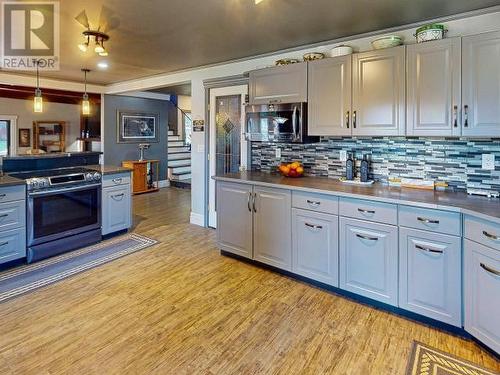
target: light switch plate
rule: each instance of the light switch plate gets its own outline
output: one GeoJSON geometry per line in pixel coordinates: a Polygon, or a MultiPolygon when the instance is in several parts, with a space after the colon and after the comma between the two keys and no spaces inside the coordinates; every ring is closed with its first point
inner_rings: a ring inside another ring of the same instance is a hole
{"type": "Polygon", "coordinates": [[[275,157],[277,158],[281,158],[281,147],[280,149],[279,147],[275,149],[275,157]]]}
{"type": "Polygon", "coordinates": [[[343,150],[340,150],[340,161],[342,162],[346,162],[347,158],[347,151],[343,150]]]}
{"type": "Polygon", "coordinates": [[[482,154],[482,169],[489,170],[494,170],[495,168],[495,155],[493,154],[482,154]]]}

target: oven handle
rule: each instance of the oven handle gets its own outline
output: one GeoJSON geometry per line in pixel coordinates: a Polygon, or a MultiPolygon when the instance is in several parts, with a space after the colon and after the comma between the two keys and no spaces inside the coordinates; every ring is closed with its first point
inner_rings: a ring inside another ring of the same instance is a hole
{"type": "Polygon", "coordinates": [[[99,182],[98,184],[93,184],[82,186],[78,186],[71,188],[52,189],[47,191],[31,192],[27,193],[29,197],[34,197],[51,195],[61,193],[72,192],[91,189],[94,188],[102,186],[99,182]]]}

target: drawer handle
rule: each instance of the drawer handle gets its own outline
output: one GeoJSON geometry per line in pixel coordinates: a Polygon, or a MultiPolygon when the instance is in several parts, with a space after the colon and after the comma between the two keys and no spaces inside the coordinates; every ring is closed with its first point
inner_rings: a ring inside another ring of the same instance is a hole
{"type": "Polygon", "coordinates": [[[320,206],[321,202],[317,201],[313,201],[308,199],[307,202],[310,205],[314,207],[316,207],[320,206]]]}
{"type": "Polygon", "coordinates": [[[499,240],[499,237],[495,235],[491,234],[486,231],[483,230],[483,235],[492,240],[497,241],[499,240]]]}
{"type": "Polygon", "coordinates": [[[0,198],[4,198],[6,195],[7,194],[4,193],[0,194],[0,198]]]}
{"type": "Polygon", "coordinates": [[[0,218],[4,218],[9,216],[9,214],[2,214],[1,216],[0,214],[0,218]]]}
{"type": "Polygon", "coordinates": [[[118,184],[122,182],[122,178],[113,178],[112,181],[116,184],[118,184]]]}
{"type": "MultiPolygon", "coordinates": [[[[120,194],[112,195],[111,197],[115,200],[119,200],[116,198],[122,198],[124,197],[124,193],[122,193],[120,194]]],[[[120,201],[123,199],[119,199],[120,201]]]]}
{"type": "Polygon", "coordinates": [[[8,244],[9,242],[10,241],[5,241],[7,242],[0,243],[0,247],[2,247],[8,244]]]}
{"type": "Polygon", "coordinates": [[[424,223],[429,224],[439,224],[439,220],[434,220],[421,217],[417,217],[417,220],[424,223]]]}
{"type": "Polygon", "coordinates": [[[249,212],[252,212],[251,205],[250,207],[250,202],[252,194],[250,191],[248,194],[247,203],[247,207],[249,212]]]}
{"type": "Polygon", "coordinates": [[[416,248],[423,251],[434,253],[439,253],[441,254],[445,252],[443,250],[439,250],[427,247],[424,247],[420,245],[415,245],[416,248]]]}
{"type": "Polygon", "coordinates": [[[494,269],[488,266],[483,263],[480,263],[481,268],[482,268],[486,271],[496,276],[500,276],[500,271],[494,269]]]}
{"type": "Polygon", "coordinates": [[[360,213],[369,214],[375,214],[375,211],[373,210],[369,210],[358,208],[358,210],[360,213]]]}
{"type": "Polygon", "coordinates": [[[378,237],[373,237],[365,236],[360,234],[356,234],[357,237],[363,239],[373,241],[378,241],[378,237]]]}
{"type": "Polygon", "coordinates": [[[323,226],[319,225],[317,225],[311,224],[306,222],[305,225],[306,226],[312,229],[319,230],[323,229],[323,226]]]}

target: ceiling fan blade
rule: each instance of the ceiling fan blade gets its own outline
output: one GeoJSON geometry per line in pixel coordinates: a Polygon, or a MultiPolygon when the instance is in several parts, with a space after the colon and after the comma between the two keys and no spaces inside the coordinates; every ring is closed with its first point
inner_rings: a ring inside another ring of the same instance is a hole
{"type": "Polygon", "coordinates": [[[116,27],[114,25],[116,24],[113,11],[109,8],[105,6],[102,6],[99,18],[99,30],[105,33],[116,27]]]}
{"type": "Polygon", "coordinates": [[[90,26],[89,22],[88,17],[85,10],[82,10],[75,18],[75,20],[81,24],[83,26],[88,29],[90,26]]]}

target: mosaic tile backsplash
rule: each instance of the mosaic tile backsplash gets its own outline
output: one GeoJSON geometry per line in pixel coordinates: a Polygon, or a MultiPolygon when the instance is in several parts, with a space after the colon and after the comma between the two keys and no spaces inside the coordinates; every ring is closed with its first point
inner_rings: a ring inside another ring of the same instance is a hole
{"type": "Polygon", "coordinates": [[[500,139],[489,139],[479,140],[452,138],[407,138],[403,137],[343,138],[323,137],[319,143],[309,144],[295,144],[251,143],[251,169],[273,172],[280,163],[298,160],[304,164],[306,175],[327,177],[337,179],[345,175],[345,163],[340,161],[339,154],[342,149],[355,154],[358,173],[360,159],[366,154],[371,162],[370,178],[384,183],[391,177],[405,177],[448,182],[450,190],[464,191],[469,188],[500,192],[500,139]],[[483,170],[481,166],[483,154],[495,154],[495,170],[483,170]],[[281,158],[275,158],[275,149],[281,148],[281,158]]]}

